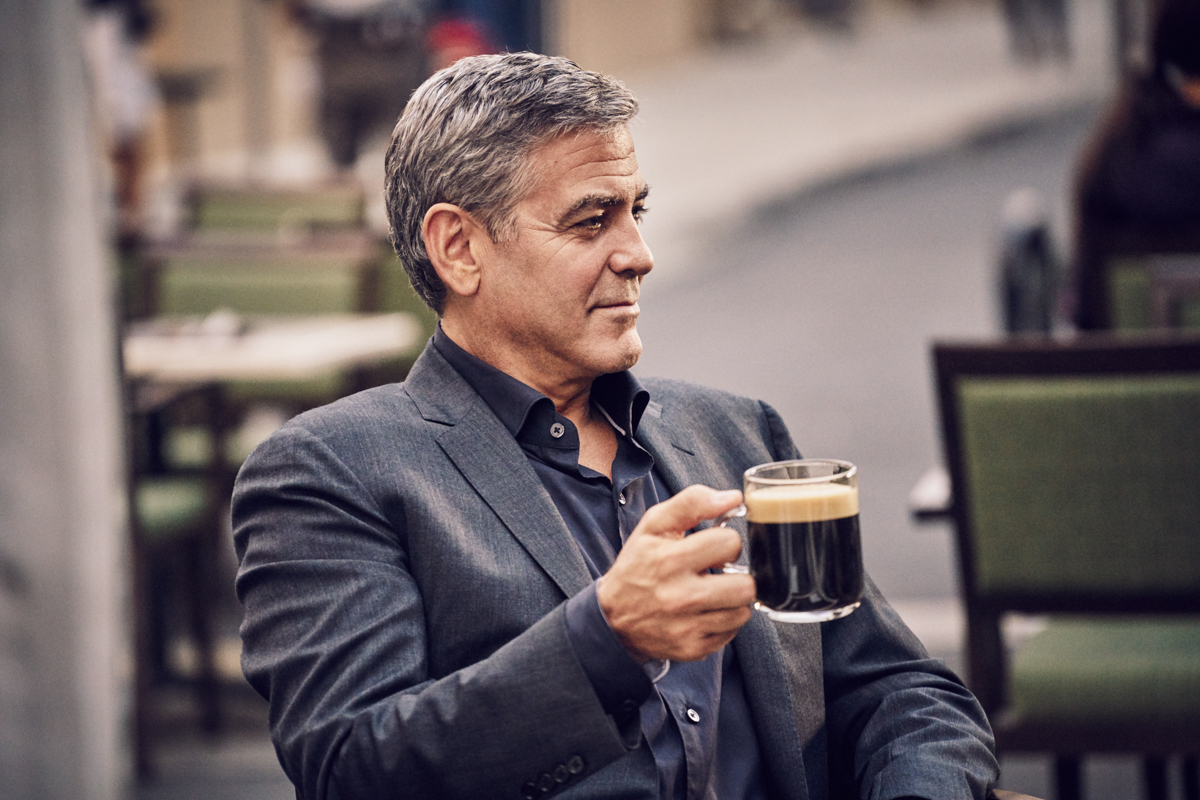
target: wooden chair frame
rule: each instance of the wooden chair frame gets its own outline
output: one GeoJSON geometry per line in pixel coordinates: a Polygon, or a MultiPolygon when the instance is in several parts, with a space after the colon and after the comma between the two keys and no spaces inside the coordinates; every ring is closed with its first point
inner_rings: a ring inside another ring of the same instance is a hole
{"type": "MultiPolygon", "coordinates": [[[[1200,337],[1162,334],[1120,338],[1098,333],[1067,342],[1040,337],[1022,338],[986,344],[935,344],[933,351],[945,457],[953,488],[952,513],[956,528],[958,564],[965,606],[968,683],[994,724],[998,751],[1051,752],[1059,756],[1056,764],[1060,798],[1079,795],[1079,755],[1094,752],[1129,752],[1128,741],[1139,741],[1138,751],[1147,757],[1146,779],[1150,795],[1165,796],[1165,758],[1172,754],[1200,754],[1200,726],[1150,725],[1135,731],[1121,727],[1024,724],[1007,712],[1008,665],[1001,624],[1004,613],[1093,613],[1200,614],[1200,585],[1188,594],[1147,593],[1118,600],[1101,594],[1086,597],[1052,592],[981,596],[976,583],[971,486],[966,473],[957,385],[962,377],[983,377],[1139,375],[1191,371],[1200,372],[1200,337]]],[[[1185,763],[1185,787],[1188,798],[1196,798],[1196,759],[1190,756],[1185,763]]]]}

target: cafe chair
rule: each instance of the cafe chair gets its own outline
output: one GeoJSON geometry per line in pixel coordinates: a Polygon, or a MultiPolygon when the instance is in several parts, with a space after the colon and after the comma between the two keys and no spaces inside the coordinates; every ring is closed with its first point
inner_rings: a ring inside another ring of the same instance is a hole
{"type": "Polygon", "coordinates": [[[138,776],[153,775],[153,738],[160,721],[155,719],[154,687],[177,682],[189,688],[201,730],[215,734],[222,726],[220,690],[215,657],[215,577],[211,570],[221,529],[220,472],[209,464],[187,471],[170,468],[163,456],[163,416],[179,405],[194,405],[213,413],[218,409],[212,388],[132,383],[126,389],[130,448],[128,472],[135,645],[134,695],[133,701],[134,747],[138,776]],[[187,675],[177,674],[169,656],[175,638],[182,636],[189,641],[196,655],[194,668],[187,675]]]}
{"type": "Polygon", "coordinates": [[[1057,800],[1081,798],[1081,757],[1091,753],[1129,753],[1142,757],[1147,798],[1166,800],[1168,759],[1182,756],[1186,799],[1200,798],[1196,760],[1200,745],[1200,338],[1164,335],[1116,338],[1097,335],[1064,342],[1042,337],[977,344],[935,344],[933,351],[945,457],[953,489],[951,508],[957,532],[957,559],[965,608],[967,680],[994,724],[998,752],[1054,753],[1057,800]],[[1005,622],[1015,615],[1046,615],[1044,630],[1019,644],[1004,638],[1005,622]]]}

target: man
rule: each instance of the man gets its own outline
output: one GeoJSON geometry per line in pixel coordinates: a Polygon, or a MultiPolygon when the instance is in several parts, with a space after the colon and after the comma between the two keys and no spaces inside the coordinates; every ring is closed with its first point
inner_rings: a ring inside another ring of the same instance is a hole
{"type": "Polygon", "coordinates": [[[234,501],[245,674],[271,704],[271,729],[282,764],[303,798],[814,798],[982,798],[996,777],[990,730],[977,703],[952,674],[930,659],[872,586],[853,615],[824,625],[779,624],[751,612],[754,579],[717,569],[740,555],[739,535],[706,522],[738,504],[741,472],[752,465],[798,455],[780,418],[762,403],[676,382],[634,379],[628,372],[642,351],[636,328],[640,283],[654,265],[637,227],[648,197],[626,125],[638,107],[623,85],[559,59],[514,53],[465,59],[435,75],[413,96],[393,135],[386,191],[394,244],[417,291],[440,314],[440,327],[404,383],[371,390],[297,418],[254,453],[240,474],[234,501]]]}

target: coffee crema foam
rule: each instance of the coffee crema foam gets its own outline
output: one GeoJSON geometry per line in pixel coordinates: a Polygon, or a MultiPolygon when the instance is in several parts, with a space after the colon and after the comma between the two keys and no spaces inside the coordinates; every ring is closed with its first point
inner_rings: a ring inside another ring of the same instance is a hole
{"type": "Polygon", "coordinates": [[[748,521],[767,524],[774,523],[800,523],[839,519],[859,514],[858,489],[842,484],[819,484],[811,485],[797,484],[759,488],[745,495],[748,521]]]}

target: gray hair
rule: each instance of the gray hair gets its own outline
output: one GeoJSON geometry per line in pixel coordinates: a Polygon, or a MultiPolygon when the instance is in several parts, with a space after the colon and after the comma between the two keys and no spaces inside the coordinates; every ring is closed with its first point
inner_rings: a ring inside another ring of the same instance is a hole
{"type": "Polygon", "coordinates": [[[562,134],[579,130],[604,132],[628,123],[637,114],[638,104],[631,92],[616,79],[582,69],[568,59],[525,53],[467,57],[431,76],[413,95],[395,127],[386,159],[385,197],[391,241],[417,293],[440,316],[445,306],[446,288],[434,270],[423,243],[422,230],[424,214],[437,202],[456,204],[476,217],[495,241],[503,241],[515,234],[515,208],[537,177],[524,168],[533,150],[562,134]]]}

